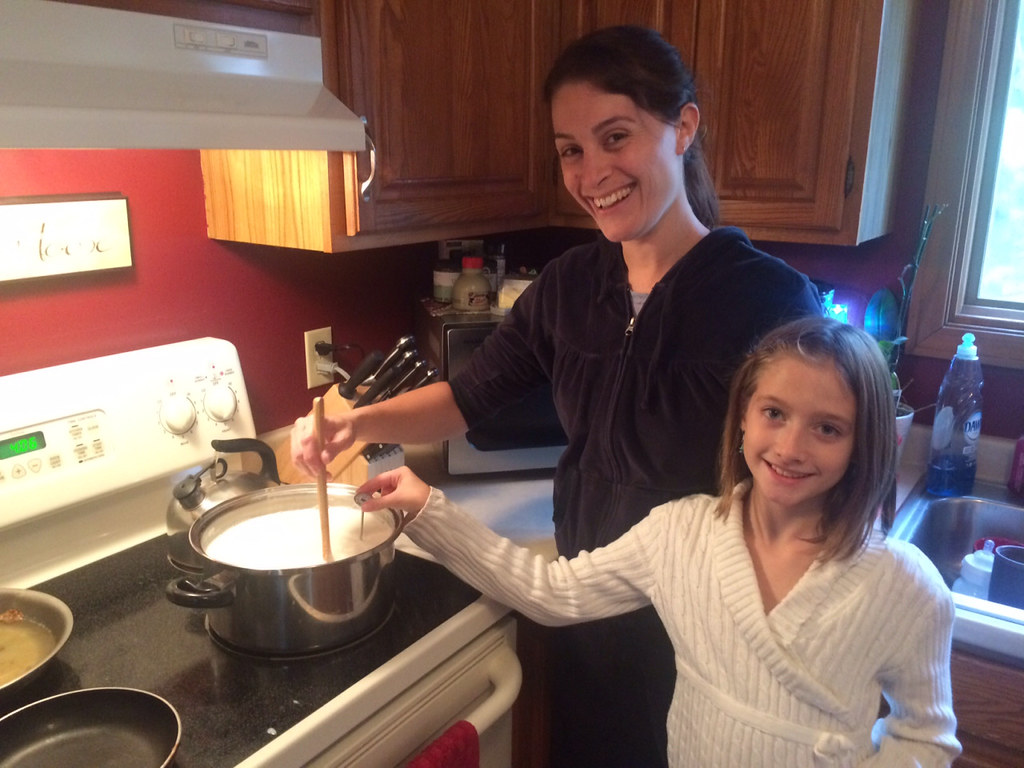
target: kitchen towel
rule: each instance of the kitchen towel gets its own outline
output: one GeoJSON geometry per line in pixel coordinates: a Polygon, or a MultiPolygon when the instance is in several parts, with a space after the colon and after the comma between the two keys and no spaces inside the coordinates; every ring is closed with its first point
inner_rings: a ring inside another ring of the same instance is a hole
{"type": "Polygon", "coordinates": [[[454,724],[409,763],[408,768],[479,768],[479,738],[475,727],[467,721],[461,720],[454,724]]]}

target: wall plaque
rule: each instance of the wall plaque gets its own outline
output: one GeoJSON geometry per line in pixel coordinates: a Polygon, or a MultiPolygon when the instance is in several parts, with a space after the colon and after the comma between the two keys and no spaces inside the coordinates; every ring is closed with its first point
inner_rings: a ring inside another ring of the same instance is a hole
{"type": "Polygon", "coordinates": [[[122,268],[132,266],[131,248],[126,197],[84,198],[0,198],[0,282],[88,271],[122,268]]]}

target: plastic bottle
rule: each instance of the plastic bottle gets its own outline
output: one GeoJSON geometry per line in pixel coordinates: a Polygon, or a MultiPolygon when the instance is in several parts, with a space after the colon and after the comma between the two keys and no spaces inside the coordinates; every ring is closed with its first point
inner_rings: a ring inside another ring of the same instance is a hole
{"type": "Polygon", "coordinates": [[[965,333],[939,389],[932,433],[927,484],[927,492],[941,496],[961,496],[971,493],[975,479],[977,443],[981,430],[983,376],[973,333],[965,333]]]}
{"type": "Polygon", "coordinates": [[[954,592],[984,599],[988,599],[990,581],[994,560],[994,541],[989,539],[984,542],[984,548],[969,554],[962,560],[961,575],[954,582],[951,588],[954,592]]]}
{"type": "Polygon", "coordinates": [[[490,282],[483,274],[483,256],[464,256],[462,260],[462,271],[452,287],[452,305],[456,310],[468,312],[489,310],[490,306],[489,294],[490,290],[490,282]]]}

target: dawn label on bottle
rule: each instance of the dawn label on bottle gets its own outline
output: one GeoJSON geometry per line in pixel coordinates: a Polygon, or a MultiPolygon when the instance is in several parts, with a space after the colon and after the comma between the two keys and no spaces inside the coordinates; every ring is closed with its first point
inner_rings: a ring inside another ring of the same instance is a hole
{"type": "Polygon", "coordinates": [[[972,456],[976,453],[978,440],[980,436],[981,422],[981,411],[972,414],[965,422],[963,427],[964,437],[964,445],[963,454],[972,456]]]}

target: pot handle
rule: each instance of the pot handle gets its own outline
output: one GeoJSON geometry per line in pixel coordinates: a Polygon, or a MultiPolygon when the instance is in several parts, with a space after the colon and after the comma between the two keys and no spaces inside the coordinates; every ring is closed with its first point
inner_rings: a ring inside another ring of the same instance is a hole
{"type": "Polygon", "coordinates": [[[215,451],[226,453],[251,451],[256,453],[260,456],[262,464],[259,474],[266,479],[270,480],[279,485],[281,481],[279,475],[276,455],[273,449],[263,441],[253,438],[238,438],[225,440],[215,439],[211,440],[211,446],[215,451]]]}
{"type": "Polygon", "coordinates": [[[230,588],[232,583],[216,583],[212,580],[205,580],[198,582],[187,576],[183,576],[168,582],[165,592],[167,599],[173,604],[185,607],[202,609],[227,607],[233,604],[234,594],[230,588]]]}

